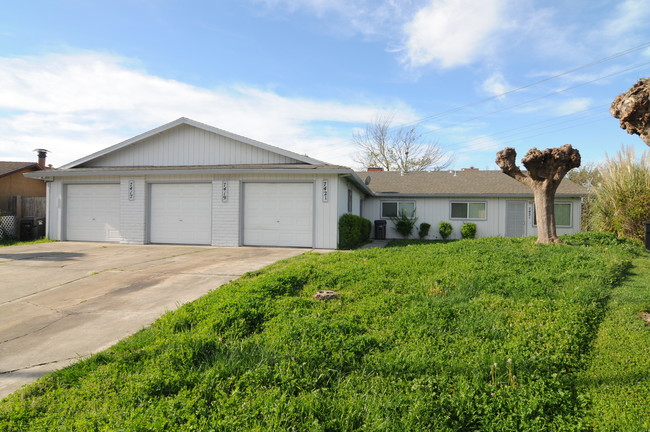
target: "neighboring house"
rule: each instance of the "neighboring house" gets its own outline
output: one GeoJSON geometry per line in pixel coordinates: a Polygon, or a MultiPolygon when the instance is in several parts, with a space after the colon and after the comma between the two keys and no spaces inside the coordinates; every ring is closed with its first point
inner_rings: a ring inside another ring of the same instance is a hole
{"type": "MultiPolygon", "coordinates": [[[[338,218],[348,212],[373,220],[385,218],[401,209],[414,210],[420,222],[428,222],[435,226],[430,233],[437,233],[437,224],[443,220],[452,221],[457,234],[463,221],[477,221],[479,236],[532,235],[534,226],[529,229],[532,193],[504,174],[494,172],[458,173],[401,173],[385,172],[356,173],[349,168],[329,164],[184,118],[172,122],[53,170],[26,174],[27,177],[44,179],[47,184],[47,230],[49,238],[55,240],[100,241],[138,244],[151,243],[193,244],[220,246],[279,246],[333,249],[338,245],[338,218]],[[514,229],[513,215],[518,215],[520,226],[514,229]],[[359,176],[370,176],[369,187],[359,176]],[[468,179],[458,185],[451,179],[468,179]]],[[[558,194],[558,203],[569,213],[567,227],[560,229],[560,233],[580,231],[580,198],[585,192],[565,179],[558,194]]],[[[388,237],[395,237],[394,230],[388,229],[388,237]]]]}
{"type": "Polygon", "coordinates": [[[5,240],[5,237],[15,239],[21,237],[20,223],[24,216],[45,217],[45,208],[44,204],[46,193],[46,187],[44,182],[37,179],[24,177],[25,173],[37,172],[45,169],[45,160],[46,150],[39,150],[39,163],[26,162],[0,161],[0,240],[5,240]]]}
{"type": "MultiPolygon", "coordinates": [[[[499,171],[480,171],[476,169],[457,171],[415,172],[408,173],[376,171],[357,174],[370,177],[369,186],[375,196],[364,203],[363,216],[370,219],[388,219],[402,211],[411,212],[418,218],[417,225],[426,221],[432,225],[429,238],[440,238],[437,225],[442,221],[450,222],[453,227],[451,238],[460,238],[460,228],[464,222],[472,222],[477,224],[477,237],[497,236],[508,237],[537,236],[534,213],[533,194],[529,188],[499,171]]],[[[565,177],[557,190],[555,202],[556,224],[558,235],[575,233],[581,231],[581,200],[586,194],[586,189],[565,177]]],[[[389,221],[387,232],[387,238],[399,238],[389,221]]]]}
{"type": "Polygon", "coordinates": [[[180,119],[51,171],[27,175],[46,179],[48,191],[47,237],[56,240],[102,241],[140,244],[149,243],[196,244],[219,246],[281,246],[319,248],[336,248],[338,239],[338,218],[348,212],[360,215],[362,197],[372,193],[351,169],[326,163],[234,134],[185,118],[180,119]]]}
{"type": "Polygon", "coordinates": [[[0,211],[7,212],[15,212],[13,198],[17,196],[36,197],[46,197],[46,191],[45,183],[41,180],[30,178],[26,178],[23,174],[37,171],[43,170],[43,167],[37,163],[31,162],[10,162],[0,161],[0,211]]]}

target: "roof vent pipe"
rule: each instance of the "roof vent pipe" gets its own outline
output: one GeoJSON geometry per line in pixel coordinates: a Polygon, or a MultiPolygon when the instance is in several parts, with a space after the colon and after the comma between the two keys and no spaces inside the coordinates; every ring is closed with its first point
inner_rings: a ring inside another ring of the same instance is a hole
{"type": "Polygon", "coordinates": [[[33,151],[37,152],[38,156],[38,165],[39,165],[41,169],[46,169],[46,155],[49,151],[45,149],[37,149],[33,150],[33,151]]]}

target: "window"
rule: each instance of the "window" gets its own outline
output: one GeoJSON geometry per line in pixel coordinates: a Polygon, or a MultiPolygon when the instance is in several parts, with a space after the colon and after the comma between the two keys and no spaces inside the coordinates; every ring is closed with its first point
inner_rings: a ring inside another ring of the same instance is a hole
{"type": "MultiPolygon", "coordinates": [[[[572,227],[572,203],[568,202],[555,202],[554,205],[555,223],[557,227],[572,227]]],[[[533,214],[533,225],[536,226],[537,224],[536,215],[536,211],[533,204],[534,211],[533,214]]]]}
{"type": "Polygon", "coordinates": [[[408,217],[413,217],[415,214],[415,201],[395,201],[391,202],[387,201],[381,202],[381,217],[384,218],[398,217],[399,215],[404,214],[408,217]]]}
{"type": "Polygon", "coordinates": [[[451,202],[451,219],[486,219],[486,202],[451,202]]]}
{"type": "Polygon", "coordinates": [[[352,190],[348,188],[347,191],[347,209],[348,213],[352,213],[353,209],[353,195],[352,190]]]}

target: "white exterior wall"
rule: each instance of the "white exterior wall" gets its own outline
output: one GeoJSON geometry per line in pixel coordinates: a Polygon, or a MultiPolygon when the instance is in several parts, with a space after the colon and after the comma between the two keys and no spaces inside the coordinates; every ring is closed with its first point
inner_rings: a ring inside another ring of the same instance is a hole
{"type": "Polygon", "coordinates": [[[240,246],[241,215],[240,210],[241,192],[241,182],[236,179],[222,178],[213,182],[213,201],[212,246],[240,246]],[[223,195],[223,189],[224,181],[227,187],[225,201],[223,195]]]}
{"type": "MultiPolygon", "coordinates": [[[[527,203],[526,216],[526,236],[536,236],[537,233],[533,218],[533,200],[525,198],[503,198],[451,197],[403,198],[381,197],[383,198],[368,198],[364,201],[363,210],[364,217],[372,221],[374,234],[374,221],[381,218],[381,201],[415,201],[416,208],[417,226],[424,222],[431,224],[428,239],[440,239],[438,228],[439,223],[443,221],[451,223],[453,230],[450,239],[461,239],[460,229],[463,223],[470,222],[477,224],[477,237],[505,236],[506,228],[506,201],[513,200],[519,200],[527,203]],[[486,202],[486,220],[462,219],[451,219],[451,206],[451,202],[486,202]]],[[[572,225],[568,227],[557,227],[558,235],[572,234],[581,231],[581,203],[579,198],[557,198],[555,202],[572,202],[572,225]]],[[[392,239],[403,238],[394,230],[392,221],[388,220],[386,237],[392,239]]],[[[417,238],[417,232],[414,228],[412,236],[417,238]]]]}
{"type": "Polygon", "coordinates": [[[361,204],[362,193],[350,182],[343,178],[339,178],[338,185],[338,218],[347,213],[348,213],[348,190],[352,190],[352,210],[350,213],[354,215],[360,216],[362,215],[361,204]]]}
{"type": "Polygon", "coordinates": [[[147,197],[148,189],[147,191],[144,177],[121,177],[120,182],[120,233],[122,237],[121,243],[134,244],[144,244],[146,241],[145,221],[147,197]],[[129,187],[133,181],[133,194],[130,198],[129,187]]]}
{"type": "MultiPolygon", "coordinates": [[[[122,243],[139,244],[149,243],[148,233],[149,185],[153,183],[198,182],[212,182],[212,246],[240,246],[242,242],[242,182],[306,182],[314,185],[314,216],[313,220],[314,234],[313,243],[315,248],[336,249],[338,239],[338,204],[339,196],[337,175],[316,176],[305,174],[249,174],[247,175],[174,175],[79,177],[57,179],[49,184],[48,204],[51,208],[48,217],[49,238],[55,240],[64,240],[65,212],[65,184],[120,183],[120,233],[122,243]],[[323,197],[322,185],[325,179],[328,183],[328,191],[327,202],[323,197]],[[227,182],[227,200],[222,200],[223,181],[227,182]],[[133,199],[129,199],[129,184],[133,180],[133,199]]],[[[345,198],[345,209],[347,209],[347,188],[345,198]]]]}
{"type": "Polygon", "coordinates": [[[201,129],[187,125],[180,125],[132,145],[98,158],[84,165],[91,167],[173,166],[225,165],[234,164],[271,164],[296,163],[294,159],[275,153],[201,129]]]}

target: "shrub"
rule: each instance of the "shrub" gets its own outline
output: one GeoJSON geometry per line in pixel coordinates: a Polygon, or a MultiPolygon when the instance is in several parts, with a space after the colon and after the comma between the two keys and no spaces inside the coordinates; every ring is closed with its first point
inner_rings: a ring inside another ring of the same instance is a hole
{"type": "Polygon", "coordinates": [[[452,225],[448,222],[440,222],[439,227],[439,232],[443,240],[447,239],[451,233],[453,229],[452,225]]]}
{"type": "Polygon", "coordinates": [[[367,242],[369,239],[371,228],[371,222],[364,218],[350,214],[344,214],[339,220],[339,240],[338,249],[353,249],[367,242]]]}
{"type": "Polygon", "coordinates": [[[591,221],[590,226],[599,231],[614,232],[618,235],[633,238],[643,239],[643,221],[650,220],[650,152],[645,151],[637,162],[633,147],[623,147],[617,154],[615,158],[608,158],[600,170],[602,178],[600,184],[595,188],[591,200],[591,221]]]}
{"type": "Polygon", "coordinates": [[[410,236],[417,221],[417,217],[411,217],[407,216],[405,212],[401,212],[399,216],[395,217],[391,217],[391,221],[392,221],[394,225],[394,229],[401,235],[406,238],[410,236]]]}
{"type": "Polygon", "coordinates": [[[477,227],[475,223],[464,223],[461,228],[461,234],[462,238],[475,238],[477,227]]]}
{"type": "Polygon", "coordinates": [[[431,226],[431,224],[427,223],[421,223],[419,228],[418,230],[418,234],[420,239],[424,239],[429,233],[431,226]]]}

